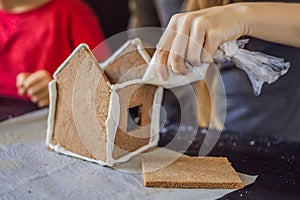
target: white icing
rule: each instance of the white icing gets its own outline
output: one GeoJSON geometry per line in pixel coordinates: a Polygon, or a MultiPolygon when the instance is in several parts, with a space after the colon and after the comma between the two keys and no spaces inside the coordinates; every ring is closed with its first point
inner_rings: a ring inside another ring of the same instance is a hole
{"type": "Polygon", "coordinates": [[[127,87],[131,85],[138,84],[146,84],[144,83],[146,82],[141,79],[134,79],[136,80],[132,80],[124,82],[119,84],[115,84],[111,86],[112,91],[113,90],[117,90],[127,87]]]}
{"type": "Polygon", "coordinates": [[[48,87],[49,91],[50,106],[49,104],[49,111],[47,123],[47,129],[46,140],[46,144],[48,147],[51,143],[52,135],[53,137],[54,125],[55,111],[56,105],[57,93],[56,86],[56,82],[57,81],[53,80],[49,83],[48,87]]]}
{"type": "MultiPolygon", "coordinates": [[[[59,144],[55,145],[52,144],[51,141],[53,134],[54,121],[57,95],[56,82],[55,80],[51,81],[49,85],[50,101],[47,132],[46,143],[51,149],[57,152],[67,155],[75,157],[88,161],[97,163],[101,165],[106,165],[111,166],[117,163],[125,162],[134,156],[152,147],[157,146],[159,138],[159,128],[160,106],[162,100],[163,94],[163,88],[159,87],[158,88],[155,93],[152,110],[151,116],[150,135],[149,143],[145,145],[133,152],[131,152],[118,159],[114,159],[112,155],[113,150],[114,146],[114,142],[118,126],[120,115],[120,108],[119,97],[116,91],[123,88],[136,84],[146,84],[144,80],[140,79],[136,79],[119,84],[112,85],[108,83],[111,89],[111,92],[109,106],[109,111],[108,116],[106,122],[106,132],[107,136],[106,151],[106,161],[97,160],[86,157],[72,152],[66,149],[59,144]]],[[[144,49],[142,43],[139,39],[134,39],[127,42],[107,60],[99,65],[102,70],[103,70],[112,62],[130,45],[135,44],[140,54],[148,65],[150,61],[150,57],[144,49]]],[[[83,47],[90,51],[89,47],[85,44],[80,44],[74,51],[62,64],[57,70],[54,74],[54,79],[56,79],[57,76],[61,71],[69,62],[72,57],[83,47]]]]}
{"type": "MultiPolygon", "coordinates": [[[[111,96],[109,106],[109,112],[106,123],[107,133],[108,138],[107,145],[107,158],[106,162],[109,167],[116,163],[126,162],[127,161],[134,156],[148,149],[157,145],[159,138],[158,132],[155,132],[155,130],[159,130],[159,125],[160,107],[155,109],[155,112],[152,113],[154,117],[151,119],[158,119],[157,124],[155,120],[151,120],[150,133],[151,137],[148,144],[140,148],[133,152],[131,152],[122,157],[121,157],[116,160],[112,157],[112,154],[114,145],[114,141],[118,125],[118,124],[114,122],[119,122],[120,112],[119,96],[115,91],[127,87],[131,85],[140,84],[144,84],[144,81],[141,79],[135,79],[118,84],[110,85],[111,91],[111,96]]],[[[110,64],[121,54],[125,51],[128,46],[132,45],[132,44],[136,46],[140,54],[147,64],[150,62],[150,57],[147,52],[143,48],[141,40],[136,38],[137,39],[127,41],[123,46],[112,55],[109,59],[104,62],[100,64],[101,69],[105,70],[109,64],[110,64]]],[[[162,93],[163,89],[159,88],[155,94],[154,100],[153,102],[161,103],[162,97],[162,93]]]]}
{"type": "Polygon", "coordinates": [[[142,41],[138,38],[131,40],[132,41],[131,43],[135,45],[136,45],[137,48],[140,54],[146,62],[148,65],[149,63],[151,58],[147,52],[144,48],[142,44],[142,41]]]}
{"type": "Polygon", "coordinates": [[[114,89],[111,93],[111,96],[109,106],[109,112],[106,123],[107,133],[108,138],[107,145],[107,157],[106,164],[111,167],[113,164],[125,162],[134,156],[145,151],[146,150],[152,147],[157,146],[159,139],[159,125],[160,111],[160,107],[163,95],[163,88],[160,87],[156,90],[154,98],[151,116],[150,135],[149,143],[141,147],[134,152],[130,152],[122,157],[115,159],[112,156],[114,145],[114,141],[116,134],[118,126],[119,119],[120,115],[120,110],[119,97],[116,91],[114,89]]]}
{"type": "Polygon", "coordinates": [[[106,152],[106,162],[108,166],[112,166],[116,161],[113,158],[112,154],[114,146],[114,142],[117,130],[120,117],[120,108],[119,97],[116,91],[112,90],[111,92],[109,105],[109,109],[108,116],[106,122],[107,144],[106,142],[107,147],[106,152]]]}
{"type": "MultiPolygon", "coordinates": [[[[158,144],[152,143],[149,142],[148,144],[143,146],[136,150],[127,154],[120,158],[116,160],[114,160],[114,164],[116,164],[126,162],[133,157],[151,148],[156,146],[158,144]]],[[[110,165],[109,165],[107,166],[112,166],[110,165]]]]}
{"type": "Polygon", "coordinates": [[[162,87],[158,87],[158,88],[156,91],[153,102],[151,117],[151,121],[150,134],[151,137],[149,142],[155,144],[155,146],[157,145],[159,140],[160,122],[160,111],[163,95],[163,89],[162,87]]]}
{"type": "Polygon", "coordinates": [[[83,156],[80,155],[72,152],[66,149],[59,144],[55,145],[51,144],[48,144],[49,148],[56,152],[64,154],[70,156],[78,158],[84,160],[91,162],[92,162],[105,166],[106,164],[106,163],[100,160],[97,160],[93,159],[83,156]]]}
{"type": "Polygon", "coordinates": [[[131,43],[131,41],[127,41],[125,44],[116,51],[106,60],[101,63],[99,63],[100,67],[104,72],[108,66],[121,54],[122,54],[122,53],[131,43]]]}
{"type": "Polygon", "coordinates": [[[126,50],[126,48],[130,46],[131,45],[135,45],[140,54],[147,64],[150,62],[150,57],[149,55],[143,47],[141,40],[138,38],[136,38],[132,40],[129,40],[122,46],[111,56],[106,60],[104,62],[100,63],[100,68],[104,71],[114,60],[126,50]]]}
{"type": "Polygon", "coordinates": [[[58,68],[54,73],[53,76],[55,80],[57,76],[62,70],[69,62],[72,58],[80,49],[84,47],[85,48],[89,51],[91,52],[87,44],[83,43],[78,46],[76,48],[69,56],[58,68]]]}

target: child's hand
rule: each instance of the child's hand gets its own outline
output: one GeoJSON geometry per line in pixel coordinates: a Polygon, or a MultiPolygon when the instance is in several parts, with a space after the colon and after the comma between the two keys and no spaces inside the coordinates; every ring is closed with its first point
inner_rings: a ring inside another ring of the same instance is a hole
{"type": "Polygon", "coordinates": [[[48,71],[44,70],[38,70],[37,72],[31,73],[24,72],[17,75],[16,82],[16,87],[18,88],[18,92],[20,96],[22,96],[26,94],[30,97],[31,101],[35,103],[40,107],[48,106],[49,104],[49,97],[48,84],[52,79],[52,77],[48,71]]]}

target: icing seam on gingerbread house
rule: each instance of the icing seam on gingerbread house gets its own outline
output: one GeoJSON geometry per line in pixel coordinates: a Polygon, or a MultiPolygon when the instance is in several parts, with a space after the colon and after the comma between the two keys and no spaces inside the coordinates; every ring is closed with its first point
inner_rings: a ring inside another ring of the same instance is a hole
{"type": "MultiPolygon", "coordinates": [[[[123,88],[136,84],[145,84],[142,79],[134,79],[136,80],[131,80],[118,84],[119,83],[110,85],[111,90],[111,94],[109,108],[109,112],[108,117],[106,123],[108,140],[107,145],[107,156],[106,165],[110,166],[116,163],[125,162],[134,156],[152,147],[157,146],[159,139],[159,125],[160,111],[160,107],[153,105],[160,105],[162,100],[163,94],[163,88],[160,87],[156,90],[152,104],[152,108],[151,119],[157,119],[151,121],[150,128],[150,140],[148,144],[144,146],[117,159],[113,159],[112,153],[114,146],[114,140],[116,135],[120,114],[120,110],[119,97],[116,91],[123,88]]],[[[140,39],[136,38],[128,41],[121,47],[108,59],[100,64],[100,66],[103,71],[120,55],[125,51],[128,46],[132,45],[136,46],[139,53],[148,65],[150,61],[150,57],[143,47],[142,43],[140,39]]]]}
{"type": "Polygon", "coordinates": [[[137,80],[125,82],[124,84],[114,85],[111,86],[112,91],[110,100],[109,109],[109,114],[106,123],[108,140],[107,145],[107,158],[106,163],[109,167],[116,163],[126,162],[127,161],[134,156],[141,153],[146,150],[152,147],[157,146],[159,139],[159,126],[160,110],[160,106],[162,101],[163,93],[163,88],[159,87],[158,88],[155,93],[152,105],[151,119],[156,119],[151,122],[150,127],[150,139],[149,143],[136,150],[125,155],[115,160],[112,155],[114,144],[114,139],[116,135],[118,125],[119,124],[115,123],[119,121],[120,114],[120,110],[119,97],[116,90],[129,86],[133,84],[138,84],[142,83],[142,79],[137,79],[137,80]]]}
{"type": "Polygon", "coordinates": [[[142,44],[142,41],[138,38],[134,38],[136,39],[129,40],[122,45],[118,50],[114,52],[112,56],[111,56],[106,60],[102,62],[99,64],[101,69],[102,69],[104,72],[108,65],[110,64],[121,54],[125,51],[127,47],[131,45],[135,45],[139,53],[147,64],[149,64],[151,59],[149,55],[144,48],[142,44]]]}

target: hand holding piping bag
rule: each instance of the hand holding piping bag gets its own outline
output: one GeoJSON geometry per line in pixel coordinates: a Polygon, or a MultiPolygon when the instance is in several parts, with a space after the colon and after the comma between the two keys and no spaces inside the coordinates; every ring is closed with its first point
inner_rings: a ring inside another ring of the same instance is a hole
{"type": "Polygon", "coordinates": [[[155,61],[156,71],[162,80],[166,80],[168,77],[167,63],[169,59],[172,71],[176,73],[185,74],[190,71],[185,65],[185,60],[195,66],[205,63],[212,63],[214,55],[219,46],[225,42],[235,40],[244,35],[258,38],[269,41],[292,46],[300,47],[300,25],[297,19],[300,19],[300,4],[284,3],[238,3],[224,6],[219,6],[192,12],[174,15],[170,21],[166,30],[157,45],[155,61]]]}

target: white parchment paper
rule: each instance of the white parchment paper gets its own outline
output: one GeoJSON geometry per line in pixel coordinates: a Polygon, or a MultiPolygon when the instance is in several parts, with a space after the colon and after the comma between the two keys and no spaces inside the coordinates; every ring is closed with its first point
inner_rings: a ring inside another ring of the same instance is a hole
{"type": "MultiPolygon", "coordinates": [[[[48,150],[45,144],[46,124],[48,110],[45,109],[12,119],[0,123],[0,199],[215,199],[233,191],[228,189],[171,189],[147,188],[143,186],[143,178],[141,173],[130,173],[129,171],[139,167],[138,157],[123,165],[119,166],[117,170],[95,164],[59,154],[48,150]]],[[[257,177],[239,174],[246,185],[253,183],[257,177]]],[[[177,153],[169,150],[163,150],[163,155],[172,155],[177,153]]]]}

